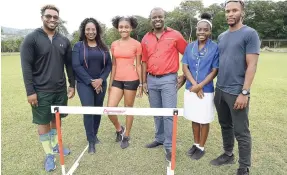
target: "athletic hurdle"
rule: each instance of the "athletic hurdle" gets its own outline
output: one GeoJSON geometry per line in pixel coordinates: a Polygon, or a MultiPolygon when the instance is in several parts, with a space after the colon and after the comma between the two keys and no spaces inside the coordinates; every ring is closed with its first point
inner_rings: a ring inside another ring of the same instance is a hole
{"type": "Polygon", "coordinates": [[[60,124],[60,114],[87,114],[110,115],[123,115],[146,116],[173,116],[173,124],[172,147],[172,154],[171,161],[167,168],[167,175],[174,175],[176,160],[176,146],[177,128],[177,124],[178,116],[183,116],[183,108],[139,108],[117,107],[92,107],[58,106],[51,106],[51,112],[56,115],[56,127],[58,135],[58,140],[60,156],[60,162],[62,171],[62,175],[72,175],[76,169],[79,165],[79,161],[84,154],[88,148],[88,144],[85,148],[79,157],[75,162],[67,173],[66,173],[64,160],[63,149],[62,134],[60,124]]]}

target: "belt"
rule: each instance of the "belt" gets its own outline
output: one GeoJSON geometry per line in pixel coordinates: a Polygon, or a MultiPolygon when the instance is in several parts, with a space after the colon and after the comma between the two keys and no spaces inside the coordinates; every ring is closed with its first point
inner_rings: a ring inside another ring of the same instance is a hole
{"type": "Polygon", "coordinates": [[[159,78],[169,75],[171,73],[160,75],[156,75],[149,73],[147,74],[153,77],[158,78],[159,78]]]}

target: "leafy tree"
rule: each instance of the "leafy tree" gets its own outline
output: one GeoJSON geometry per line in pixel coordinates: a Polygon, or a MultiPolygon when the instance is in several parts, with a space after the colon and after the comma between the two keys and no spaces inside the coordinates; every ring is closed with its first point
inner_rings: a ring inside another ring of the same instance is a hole
{"type": "Polygon", "coordinates": [[[71,41],[72,48],[79,40],[79,31],[77,31],[79,30],[75,31],[72,33],[72,37],[73,39],[71,41]]]}
{"type": "Polygon", "coordinates": [[[119,33],[118,32],[115,28],[110,28],[106,31],[105,35],[105,39],[104,37],[105,43],[109,46],[111,46],[112,42],[119,39],[120,37],[119,33]]]}
{"type": "Polygon", "coordinates": [[[131,38],[132,37],[140,42],[141,42],[142,39],[146,33],[150,31],[152,27],[151,26],[149,19],[145,18],[141,16],[134,16],[136,17],[138,21],[138,25],[136,29],[135,28],[131,34],[131,38]]]}
{"type": "Polygon", "coordinates": [[[69,33],[66,27],[65,28],[65,23],[66,25],[67,21],[65,21],[60,18],[59,20],[60,20],[57,28],[58,32],[65,36],[68,36],[69,33]]]}
{"type": "Polygon", "coordinates": [[[217,40],[217,37],[223,32],[228,29],[228,25],[226,23],[225,14],[223,4],[213,4],[211,5],[203,10],[203,11],[208,13],[211,14],[212,18],[212,26],[213,24],[212,33],[212,38],[213,40],[217,40]]]}

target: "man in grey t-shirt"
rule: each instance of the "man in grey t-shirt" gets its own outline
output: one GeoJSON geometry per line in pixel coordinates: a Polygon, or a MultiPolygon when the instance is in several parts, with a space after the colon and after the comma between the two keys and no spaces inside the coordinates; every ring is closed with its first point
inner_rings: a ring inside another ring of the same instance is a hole
{"type": "Polygon", "coordinates": [[[244,15],[244,3],[240,0],[228,0],[225,5],[225,11],[227,22],[230,29],[219,35],[218,39],[219,55],[219,70],[217,78],[217,82],[214,101],[217,111],[222,132],[224,153],[217,158],[211,161],[212,165],[218,166],[235,162],[234,161],[233,149],[234,145],[234,135],[238,142],[239,154],[239,168],[237,171],[237,175],[248,175],[251,162],[251,137],[249,129],[248,111],[249,107],[249,100],[250,88],[255,75],[260,49],[260,41],[257,32],[252,28],[242,24],[242,20],[244,15]]]}

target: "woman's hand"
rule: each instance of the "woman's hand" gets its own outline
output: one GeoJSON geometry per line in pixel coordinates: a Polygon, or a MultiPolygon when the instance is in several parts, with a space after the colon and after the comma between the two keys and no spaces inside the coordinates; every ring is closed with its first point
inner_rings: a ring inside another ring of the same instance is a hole
{"type": "Polygon", "coordinates": [[[203,87],[199,84],[195,84],[197,85],[193,85],[190,89],[190,92],[198,93],[203,87]]]}
{"type": "Polygon", "coordinates": [[[99,86],[99,87],[95,89],[96,93],[98,94],[103,92],[102,87],[103,86],[99,86]]]}
{"type": "Polygon", "coordinates": [[[143,95],[143,86],[138,86],[138,91],[137,89],[138,92],[137,97],[141,98],[143,95]]]}
{"type": "Polygon", "coordinates": [[[94,89],[95,90],[99,88],[101,85],[102,87],[102,83],[103,81],[100,77],[99,79],[95,79],[91,81],[93,82],[91,83],[94,89]]]}
{"type": "Polygon", "coordinates": [[[202,89],[198,91],[200,92],[197,93],[197,96],[201,99],[203,99],[204,95],[204,93],[202,89]]]}

